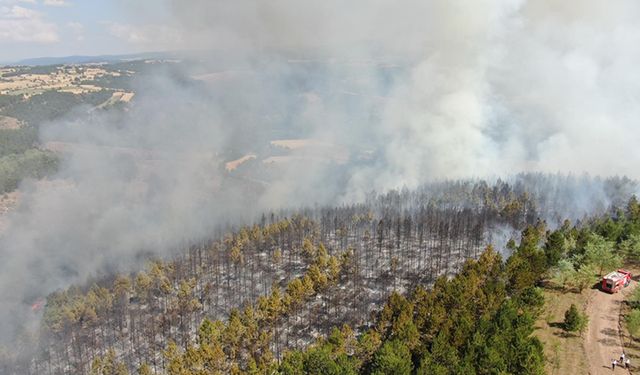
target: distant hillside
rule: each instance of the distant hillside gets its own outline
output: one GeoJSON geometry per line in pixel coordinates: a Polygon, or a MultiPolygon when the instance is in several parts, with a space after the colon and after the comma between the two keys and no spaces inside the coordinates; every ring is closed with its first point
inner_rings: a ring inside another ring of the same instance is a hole
{"type": "Polygon", "coordinates": [[[144,53],[119,55],[110,55],[88,56],[76,55],[72,56],[52,57],[42,57],[26,59],[18,61],[10,65],[41,66],[49,65],[72,64],[105,63],[121,62],[122,61],[146,59],[156,59],[175,58],[176,53],[172,52],[148,52],[144,53]]]}

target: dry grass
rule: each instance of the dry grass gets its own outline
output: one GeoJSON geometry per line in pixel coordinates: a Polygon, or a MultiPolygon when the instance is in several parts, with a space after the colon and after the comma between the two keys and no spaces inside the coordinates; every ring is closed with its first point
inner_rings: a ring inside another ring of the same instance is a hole
{"type": "Polygon", "coordinates": [[[123,92],[120,98],[120,101],[124,102],[128,102],[127,103],[131,101],[135,94],[130,92],[123,92]]]}
{"type": "Polygon", "coordinates": [[[587,302],[586,291],[582,293],[563,292],[549,289],[545,289],[545,310],[536,324],[536,329],[534,333],[544,344],[544,350],[547,361],[545,371],[549,374],[588,374],[587,359],[582,337],[573,334],[567,335],[562,328],[565,311],[569,309],[571,304],[575,304],[579,309],[584,310],[587,302]]]}
{"type": "Polygon", "coordinates": [[[96,107],[99,108],[103,108],[109,106],[114,105],[119,102],[123,102],[127,103],[131,101],[135,94],[131,92],[118,91],[114,92],[113,92],[112,96],[103,103],[96,107]]]}

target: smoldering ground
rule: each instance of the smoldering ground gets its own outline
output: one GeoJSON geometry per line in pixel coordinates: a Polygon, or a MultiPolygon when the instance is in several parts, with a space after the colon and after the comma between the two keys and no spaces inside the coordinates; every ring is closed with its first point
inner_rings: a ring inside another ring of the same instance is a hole
{"type": "MultiPolygon", "coordinates": [[[[139,250],[165,255],[184,241],[203,237],[220,222],[248,220],[262,210],[276,207],[363,200],[367,193],[405,186],[412,188],[439,179],[510,175],[523,171],[582,173],[638,177],[640,72],[634,66],[640,59],[640,4],[631,0],[608,3],[594,0],[548,1],[363,1],[194,1],[142,2],[134,6],[167,6],[173,18],[165,20],[172,37],[157,41],[158,47],[195,49],[206,61],[199,73],[223,74],[214,82],[187,86],[166,73],[138,85],[136,101],[125,116],[97,112],[42,126],[42,140],[64,142],[67,146],[55,184],[23,184],[24,197],[0,243],[1,335],[11,338],[33,298],[112,269],[127,269],[139,250]],[[227,155],[256,151],[275,138],[310,138],[349,149],[347,168],[336,168],[334,161],[301,159],[279,166],[277,177],[255,189],[247,179],[230,181],[220,168],[227,155]]],[[[563,190],[568,212],[584,213],[612,203],[600,182],[563,190]]],[[[626,195],[638,190],[633,182],[623,189],[626,195]]]]}

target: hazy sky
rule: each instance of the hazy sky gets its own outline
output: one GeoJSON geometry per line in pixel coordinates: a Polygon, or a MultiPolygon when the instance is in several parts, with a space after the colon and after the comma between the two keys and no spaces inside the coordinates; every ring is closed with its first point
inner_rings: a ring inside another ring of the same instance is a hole
{"type": "Polygon", "coordinates": [[[144,1],[108,0],[0,0],[0,62],[10,62],[24,58],[50,56],[113,54],[159,50],[172,47],[173,31],[166,23],[168,10],[165,0],[144,1]]]}

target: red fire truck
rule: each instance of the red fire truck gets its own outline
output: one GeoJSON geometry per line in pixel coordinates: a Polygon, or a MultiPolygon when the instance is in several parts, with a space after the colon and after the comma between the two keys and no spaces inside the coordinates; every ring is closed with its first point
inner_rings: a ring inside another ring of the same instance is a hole
{"type": "Polygon", "coordinates": [[[602,290],[611,293],[615,293],[627,286],[628,286],[631,280],[631,272],[621,269],[616,270],[604,276],[602,280],[601,287],[602,290]]]}

